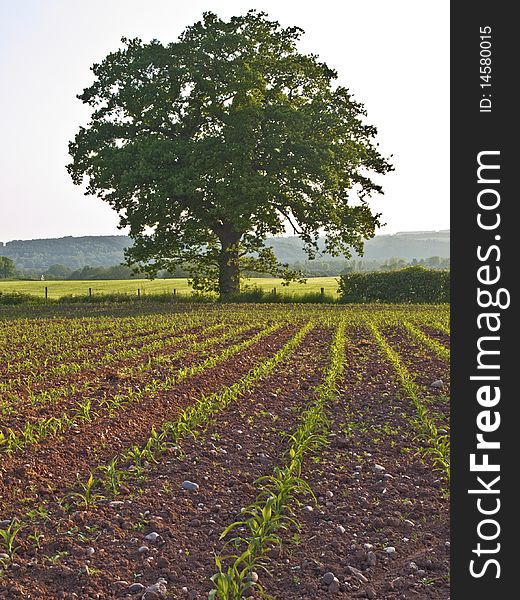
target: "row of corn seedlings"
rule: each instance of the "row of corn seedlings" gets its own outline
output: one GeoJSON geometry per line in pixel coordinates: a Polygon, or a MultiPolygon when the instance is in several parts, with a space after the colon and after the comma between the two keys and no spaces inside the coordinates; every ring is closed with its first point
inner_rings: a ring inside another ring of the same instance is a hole
{"type": "MultiPolygon", "coordinates": [[[[239,353],[282,327],[282,323],[276,323],[251,337],[226,348],[217,355],[211,355],[203,361],[182,368],[167,376],[161,381],[155,380],[142,387],[128,389],[125,394],[117,394],[111,398],[104,400],[104,405],[111,415],[123,405],[140,401],[145,397],[152,398],[160,392],[166,391],[191,377],[200,374],[239,353]]],[[[8,428],[6,433],[0,433],[0,451],[9,454],[20,451],[39,442],[47,437],[61,434],[68,430],[86,422],[91,422],[100,414],[93,409],[93,398],[88,398],[77,404],[77,409],[71,414],[64,413],[59,417],[41,418],[34,422],[26,423],[23,429],[16,431],[8,428]]],[[[226,335],[215,338],[214,343],[225,341],[226,335]]],[[[237,331],[229,332],[228,337],[236,337],[237,331]]],[[[243,329],[249,329],[251,325],[245,325],[243,329]]]]}
{"type": "MultiPolygon", "coordinates": [[[[218,333],[227,327],[224,323],[205,328],[204,335],[216,333],[216,337],[205,337],[197,342],[201,334],[186,334],[168,341],[163,340],[154,342],[156,354],[152,358],[151,354],[146,361],[133,363],[128,367],[130,376],[136,376],[151,370],[154,364],[160,364],[170,363],[190,353],[200,352],[210,347],[234,338],[235,336],[253,328],[250,324],[235,329],[231,329],[225,334],[218,333]],[[172,346],[189,343],[191,344],[171,353],[172,346]]],[[[26,397],[8,397],[4,403],[0,402],[0,415],[14,414],[19,416],[19,406],[47,406],[57,402],[61,404],[67,399],[76,395],[93,393],[93,387],[100,379],[87,379],[80,384],[74,383],[67,383],[58,387],[34,392],[28,389],[26,397]]],[[[120,354],[120,356],[141,356],[141,350],[134,351],[130,349],[120,354]]],[[[132,389],[128,387],[128,393],[131,393],[132,389]]],[[[151,346],[146,350],[151,352],[151,346]]]]}
{"type": "Polygon", "coordinates": [[[125,337],[119,332],[109,337],[107,333],[92,346],[84,346],[76,348],[65,345],[61,347],[61,351],[57,353],[47,354],[43,356],[33,355],[21,361],[7,363],[6,373],[11,376],[18,374],[37,376],[43,372],[47,375],[62,375],[68,372],[78,372],[84,365],[88,366],[99,363],[103,363],[108,358],[118,357],[120,352],[130,348],[137,350],[141,347],[145,348],[157,340],[169,337],[179,331],[186,330],[195,327],[194,323],[186,323],[179,320],[174,323],[155,331],[129,334],[125,337]],[[67,363],[63,364],[64,359],[67,363]]]}
{"type": "Polygon", "coordinates": [[[133,445],[128,450],[99,469],[103,474],[104,486],[117,495],[119,486],[122,481],[119,477],[140,476],[146,463],[155,462],[158,456],[167,449],[177,444],[181,438],[196,434],[197,430],[205,424],[216,414],[221,411],[245,392],[272,373],[275,367],[290,357],[306,336],[316,325],[312,322],[308,322],[273,355],[261,361],[236,382],[220,391],[207,395],[203,395],[193,404],[183,410],[175,420],[165,422],[161,427],[160,431],[152,430],[148,439],[142,446],[133,445]]]}
{"type": "Polygon", "coordinates": [[[423,456],[431,459],[435,467],[443,472],[448,482],[450,478],[450,444],[448,436],[439,432],[431,417],[428,409],[423,401],[424,391],[416,382],[414,377],[403,364],[398,354],[390,345],[376,325],[368,320],[367,324],[384,355],[388,358],[395,370],[406,394],[413,402],[416,413],[414,424],[425,442],[427,447],[423,450],[423,456]]]}
{"type": "Polygon", "coordinates": [[[315,389],[316,400],[301,416],[299,425],[294,433],[289,436],[290,445],[281,467],[276,467],[271,475],[261,477],[255,483],[260,487],[255,502],[242,510],[241,518],[227,527],[220,536],[220,540],[226,540],[222,553],[215,557],[217,571],[211,578],[214,587],[209,594],[209,599],[238,600],[256,590],[263,595],[267,592],[259,582],[257,571],[261,570],[268,573],[268,553],[273,547],[282,545],[284,533],[291,528],[299,530],[300,525],[293,511],[300,505],[302,496],[315,496],[302,476],[302,469],[304,458],[320,449],[327,441],[328,422],[327,407],[336,398],[337,384],[345,370],[346,321],[342,319],[337,328],[331,349],[330,364],[323,382],[315,389]]]}
{"type": "Polygon", "coordinates": [[[426,334],[420,329],[411,324],[410,322],[404,321],[403,326],[410,334],[425,346],[434,352],[439,357],[448,361],[450,360],[450,350],[435,339],[426,334]]]}
{"type": "Polygon", "coordinates": [[[17,321],[6,322],[4,331],[8,336],[10,343],[5,345],[0,351],[0,358],[8,357],[11,363],[15,364],[29,358],[44,364],[48,361],[59,360],[62,356],[73,357],[85,355],[107,342],[114,343],[128,341],[155,333],[159,327],[164,329],[165,324],[184,320],[178,315],[159,320],[155,314],[146,317],[122,318],[97,318],[69,319],[62,321],[57,319],[32,321],[29,329],[21,329],[17,321]]]}
{"type": "MultiPolygon", "coordinates": [[[[93,385],[100,379],[95,378],[86,380],[79,384],[75,383],[66,383],[54,388],[33,391],[29,385],[26,391],[26,395],[9,394],[0,399],[0,415],[5,416],[10,414],[20,416],[20,407],[48,406],[57,402],[61,404],[67,399],[76,395],[91,393],[93,385]]],[[[191,351],[198,345],[218,343],[222,336],[214,338],[205,338],[199,342],[195,341],[202,334],[190,333],[185,334],[168,340],[163,339],[152,342],[144,348],[129,348],[113,355],[107,353],[107,360],[102,364],[90,365],[92,369],[102,367],[114,362],[130,358],[139,358],[152,351],[161,352],[171,360],[176,359],[191,351]],[[172,346],[193,342],[192,346],[181,349],[173,354],[168,353],[172,346]]],[[[132,370],[131,374],[138,371],[142,373],[152,367],[152,359],[149,355],[147,362],[138,362],[131,366],[132,370]]],[[[225,328],[226,324],[217,324],[205,329],[204,334],[218,332],[225,328]]]]}
{"type": "MultiPolygon", "coordinates": [[[[26,370],[8,373],[10,379],[0,387],[0,392],[5,392],[16,387],[22,386],[29,391],[38,383],[47,382],[54,377],[62,378],[66,375],[73,375],[90,370],[94,371],[99,368],[114,363],[135,358],[164,348],[168,344],[172,343],[172,337],[187,330],[186,335],[197,335],[188,331],[204,323],[204,319],[200,317],[196,319],[191,318],[187,322],[180,320],[161,329],[138,339],[139,345],[132,346],[132,338],[112,341],[104,344],[102,352],[82,360],[74,360],[69,350],[63,352],[51,362],[34,358],[26,360],[24,364],[26,370]],[[31,364],[31,370],[26,369],[31,364]]],[[[206,332],[224,327],[224,323],[217,323],[206,328],[206,332]]],[[[178,343],[184,341],[178,337],[173,342],[178,343]]]]}
{"type": "MultiPolygon", "coordinates": [[[[60,501],[63,504],[69,503],[88,510],[99,500],[109,494],[117,496],[123,483],[141,477],[146,465],[157,461],[161,453],[174,446],[183,438],[194,434],[215,415],[248,390],[273,373],[276,367],[290,358],[301,344],[306,336],[315,326],[315,322],[308,322],[274,354],[264,359],[234,384],[210,395],[200,397],[195,404],[185,409],[175,420],[165,422],[159,431],[152,429],[149,438],[142,446],[134,445],[111,460],[93,470],[83,482],[79,477],[74,489],[63,496],[60,501]]],[[[38,510],[29,511],[24,519],[13,518],[6,529],[0,529],[0,550],[6,553],[4,568],[11,561],[17,549],[15,542],[16,537],[25,526],[34,518],[47,513],[43,503],[38,510]]]]}
{"type": "MultiPolygon", "coordinates": [[[[151,369],[154,360],[160,361],[161,357],[167,358],[171,361],[176,360],[186,354],[195,350],[216,344],[219,340],[232,338],[234,331],[230,329],[227,333],[221,334],[223,330],[229,329],[229,324],[219,323],[208,327],[203,332],[193,333],[185,333],[176,337],[161,337],[137,348],[126,348],[117,353],[107,353],[102,363],[89,365],[93,371],[102,367],[125,360],[132,360],[131,365],[125,365],[125,369],[129,371],[129,375],[141,373],[151,369]],[[171,351],[180,344],[191,344],[173,352],[171,351]],[[217,333],[216,337],[206,337],[206,336],[217,333]],[[201,336],[201,340],[197,341],[201,336]]],[[[87,387],[91,388],[94,381],[89,380],[87,387]]],[[[33,402],[32,396],[28,399],[33,402]]],[[[62,392],[60,398],[64,397],[62,392]]]]}
{"type": "Polygon", "coordinates": [[[438,329],[438,330],[447,335],[450,335],[450,325],[448,320],[444,321],[434,320],[432,324],[431,325],[434,329],[438,329]]]}
{"type": "MultiPolygon", "coordinates": [[[[218,333],[227,328],[227,324],[217,324],[207,327],[202,333],[188,333],[172,339],[163,339],[152,342],[148,346],[135,349],[131,348],[122,351],[113,358],[109,357],[103,365],[97,365],[97,367],[106,366],[110,363],[119,360],[141,358],[150,352],[155,352],[155,356],[149,355],[146,361],[137,361],[125,367],[129,372],[130,376],[146,372],[152,368],[154,361],[158,363],[171,362],[191,352],[197,352],[225,340],[231,339],[237,334],[252,328],[252,326],[244,326],[237,329],[230,329],[226,334],[218,333]],[[191,345],[182,348],[171,354],[172,347],[191,342],[191,345]],[[209,334],[217,333],[217,337],[204,337],[197,342],[198,337],[209,334]]],[[[46,405],[58,401],[62,402],[67,398],[73,395],[91,393],[94,384],[100,380],[95,378],[86,380],[82,384],[68,383],[54,388],[34,391],[28,388],[26,396],[8,396],[6,402],[2,405],[0,401],[0,414],[16,414],[16,407],[22,403],[26,406],[33,406],[46,405]]]]}

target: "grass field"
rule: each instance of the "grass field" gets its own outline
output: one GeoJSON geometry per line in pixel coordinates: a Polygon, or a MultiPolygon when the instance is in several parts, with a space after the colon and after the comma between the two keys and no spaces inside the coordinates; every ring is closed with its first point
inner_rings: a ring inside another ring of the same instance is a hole
{"type": "Polygon", "coordinates": [[[27,307],[21,319],[0,319],[0,598],[66,599],[177,598],[236,600],[246,597],[297,600],[323,597],[440,600],[449,597],[449,450],[450,331],[448,306],[224,305],[129,303],[115,307],[55,305],[27,307]],[[44,318],[35,316],[42,307],[50,312],[44,318]],[[239,556],[235,570],[230,555],[239,556]]]}
{"type": "MultiPolygon", "coordinates": [[[[81,281],[0,281],[0,292],[8,293],[13,292],[32,294],[42,297],[45,295],[45,287],[48,288],[48,298],[57,298],[70,295],[88,295],[90,287],[93,294],[100,294],[123,293],[136,294],[139,288],[142,294],[163,293],[173,293],[174,288],[177,294],[189,295],[191,290],[186,279],[160,279],[151,281],[146,279],[135,279],[133,280],[103,280],[81,281]]],[[[266,291],[271,291],[275,286],[278,293],[300,294],[311,292],[320,292],[320,288],[324,288],[326,294],[337,296],[338,277],[317,277],[308,279],[306,284],[291,283],[288,287],[281,285],[281,279],[273,278],[255,278],[246,281],[246,285],[255,285],[266,291]]]]}

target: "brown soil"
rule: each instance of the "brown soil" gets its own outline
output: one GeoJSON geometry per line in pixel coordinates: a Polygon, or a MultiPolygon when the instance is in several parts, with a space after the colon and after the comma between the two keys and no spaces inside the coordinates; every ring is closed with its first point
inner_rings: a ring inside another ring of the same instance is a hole
{"type": "Polygon", "coordinates": [[[147,438],[152,427],[159,428],[202,394],[207,394],[231,384],[265,356],[273,354],[294,334],[295,328],[285,327],[225,362],[152,397],[144,397],[141,401],[125,405],[115,416],[104,415],[81,428],[70,430],[61,438],[48,438],[24,452],[3,457],[0,467],[0,514],[6,514],[6,518],[18,513],[21,508],[28,509],[42,499],[47,500],[71,484],[75,480],[77,472],[85,475],[92,468],[109,460],[119,452],[135,443],[143,443],[147,438]]]}
{"type": "MultiPolygon", "coordinates": [[[[256,492],[253,482],[257,477],[270,473],[286,446],[285,432],[291,430],[313,387],[321,381],[322,370],[326,366],[331,330],[313,330],[305,339],[296,356],[222,412],[200,437],[182,442],[181,458],[173,455],[147,471],[139,493],[122,497],[122,506],[112,507],[106,500],[90,511],[62,515],[40,526],[46,540],[37,554],[38,564],[30,566],[31,554],[18,556],[18,566],[2,583],[13,597],[49,599],[68,596],[74,591],[82,598],[118,598],[134,580],[153,584],[161,575],[167,578],[178,597],[183,596],[182,587],[187,586],[193,594],[200,585],[207,595],[209,578],[215,569],[211,548],[219,548],[219,534],[234,518],[240,508],[253,500],[256,492]],[[150,553],[139,555],[138,547],[146,542],[143,535],[156,530],[164,540],[164,544],[150,544],[150,553]],[[53,570],[42,557],[56,555],[57,552],[69,552],[53,570]],[[201,488],[196,492],[183,491],[180,484],[186,479],[199,482],[201,488]],[[101,572],[93,577],[80,572],[86,565],[101,572]],[[89,558],[86,550],[95,547],[95,553],[89,558]],[[109,556],[110,570],[105,568],[109,556]],[[56,535],[56,520],[60,530],[56,535]],[[86,538],[79,542],[80,533],[86,538]]],[[[56,517],[61,514],[55,506],[56,517]]]]}
{"type": "MultiPolygon", "coordinates": [[[[92,400],[92,410],[103,416],[102,402],[108,398],[112,398],[117,394],[124,394],[131,388],[136,391],[154,380],[160,381],[180,368],[196,363],[252,336],[258,332],[258,328],[252,328],[225,341],[219,342],[219,335],[225,332],[216,332],[206,338],[215,339],[215,345],[198,352],[189,351],[194,341],[180,342],[176,339],[180,334],[162,347],[153,351],[145,351],[137,356],[106,364],[102,364],[60,377],[56,377],[51,381],[43,382],[39,387],[50,391],[61,387],[64,391],[59,397],[52,400],[29,404],[27,400],[26,390],[20,393],[19,401],[13,405],[14,413],[2,416],[2,428],[17,430],[22,429],[27,422],[33,422],[54,416],[71,415],[78,409],[77,404],[88,398],[92,400]],[[171,355],[180,351],[185,351],[181,357],[164,364],[154,364],[149,368],[145,367],[148,361],[171,355]],[[71,383],[79,390],[74,393],[66,393],[71,383]]],[[[207,336],[201,335],[197,341],[203,341],[207,336]]]]}
{"type": "MultiPolygon", "coordinates": [[[[83,434],[40,445],[8,468],[0,486],[4,507],[10,500],[14,513],[28,507],[22,499],[31,483],[40,497],[49,500],[50,519],[34,525],[43,536],[40,550],[32,549],[23,531],[19,555],[0,583],[0,597],[49,600],[59,598],[140,598],[127,592],[134,581],[147,585],[165,577],[170,598],[206,599],[215,569],[212,553],[223,549],[218,535],[258,493],[253,481],[281,463],[288,442],[282,433],[292,431],[303,408],[312,400],[312,388],[319,383],[328,360],[331,330],[319,329],[311,332],[289,361],[222,412],[199,437],[182,442],[182,455],[169,453],[148,470],[139,490],[136,483],[112,506],[107,498],[88,511],[65,511],[53,502],[48,487],[57,495],[71,485],[76,471],[84,472],[133,442],[142,442],[151,428],[169,419],[196,396],[233,383],[263,356],[272,355],[295,331],[287,328],[231,360],[153,400],[129,407],[117,416],[84,429],[83,434]],[[180,488],[184,478],[201,484],[199,490],[191,493],[180,488]],[[146,542],[143,537],[154,530],[162,536],[158,543],[146,542]],[[146,544],[148,552],[139,553],[138,548],[146,544]]],[[[411,423],[415,408],[404,396],[393,368],[381,355],[366,329],[349,331],[348,368],[336,402],[330,408],[330,443],[316,458],[308,457],[303,473],[319,500],[310,513],[301,508],[296,512],[303,525],[300,535],[287,540],[282,555],[273,554],[270,565],[271,576],[260,573],[261,582],[276,599],[291,600],[331,596],[321,583],[324,573],[331,570],[341,582],[336,597],[348,599],[363,597],[391,600],[410,598],[438,600],[448,599],[449,515],[440,474],[417,455],[417,434],[411,423]],[[384,550],[390,545],[397,550],[391,555],[384,550]],[[374,471],[375,464],[385,467],[382,473],[374,471]]],[[[428,378],[448,367],[398,330],[389,339],[413,373],[425,373],[428,378]]]]}
{"type": "Polygon", "coordinates": [[[386,600],[406,598],[445,600],[449,597],[448,571],[449,551],[449,502],[444,499],[441,489],[444,485],[440,477],[427,462],[422,462],[416,455],[416,432],[411,425],[414,409],[410,402],[400,396],[398,383],[392,370],[363,331],[351,336],[353,344],[348,353],[349,368],[338,402],[331,407],[331,442],[318,464],[311,464],[306,472],[307,481],[318,496],[319,504],[310,514],[303,511],[298,515],[304,522],[299,543],[291,545],[272,565],[273,579],[266,582],[269,590],[276,598],[293,599],[329,598],[329,593],[320,581],[326,572],[333,572],[340,581],[339,598],[382,598],[386,600]],[[350,566],[360,571],[364,581],[352,574],[350,566]],[[374,465],[382,465],[386,470],[380,474],[374,471],[374,465]],[[384,550],[390,546],[397,550],[391,556],[384,550]],[[369,552],[373,553],[374,566],[369,565],[369,552]]]}

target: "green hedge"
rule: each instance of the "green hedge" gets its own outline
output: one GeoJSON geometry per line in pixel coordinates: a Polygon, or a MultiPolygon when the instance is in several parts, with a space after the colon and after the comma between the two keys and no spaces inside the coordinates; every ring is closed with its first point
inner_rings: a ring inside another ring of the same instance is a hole
{"type": "Polygon", "coordinates": [[[448,303],[450,299],[450,271],[427,269],[420,266],[413,266],[401,270],[386,272],[354,273],[346,274],[341,277],[339,286],[340,302],[345,303],[368,303],[372,302],[389,303],[448,303]]]}

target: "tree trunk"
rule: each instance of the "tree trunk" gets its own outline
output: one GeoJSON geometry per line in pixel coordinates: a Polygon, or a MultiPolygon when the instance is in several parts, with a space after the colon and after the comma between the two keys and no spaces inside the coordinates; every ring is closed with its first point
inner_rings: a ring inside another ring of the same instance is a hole
{"type": "Polygon", "coordinates": [[[240,281],[239,254],[238,243],[242,235],[231,229],[228,229],[219,236],[222,245],[218,262],[219,266],[219,287],[220,301],[226,301],[232,296],[240,292],[240,281]]]}

